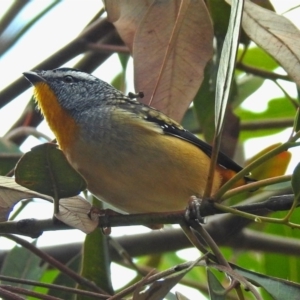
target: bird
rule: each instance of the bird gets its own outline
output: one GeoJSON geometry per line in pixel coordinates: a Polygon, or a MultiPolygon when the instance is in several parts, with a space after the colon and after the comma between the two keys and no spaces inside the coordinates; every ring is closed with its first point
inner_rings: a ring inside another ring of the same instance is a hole
{"type": "MultiPolygon", "coordinates": [[[[59,146],[70,164],[86,180],[88,190],[98,198],[125,213],[149,213],[184,210],[191,196],[202,197],[206,186],[212,150],[211,146],[184,128],[177,122],[158,110],[142,103],[135,98],[124,94],[109,84],[92,75],[76,69],[68,68],[59,68],[51,70],[31,71],[22,73],[25,77],[34,87],[34,95],[37,105],[55,136],[59,146]]],[[[226,182],[243,168],[221,152],[219,152],[212,187],[212,195],[226,182]]],[[[249,179],[246,175],[237,185],[246,184],[249,179]]]]}

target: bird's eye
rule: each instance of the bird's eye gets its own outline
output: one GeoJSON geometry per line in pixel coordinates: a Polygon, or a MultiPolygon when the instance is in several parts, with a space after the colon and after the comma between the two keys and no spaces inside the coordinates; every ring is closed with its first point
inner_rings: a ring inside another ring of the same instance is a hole
{"type": "Polygon", "coordinates": [[[68,75],[67,75],[63,77],[64,82],[69,83],[70,83],[74,82],[74,78],[72,76],[68,75]]]}

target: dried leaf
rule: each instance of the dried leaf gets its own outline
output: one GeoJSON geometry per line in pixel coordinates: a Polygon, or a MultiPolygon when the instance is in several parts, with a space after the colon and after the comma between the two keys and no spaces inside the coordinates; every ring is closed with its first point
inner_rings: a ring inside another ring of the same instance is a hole
{"type": "Polygon", "coordinates": [[[203,80],[203,71],[207,62],[212,57],[212,52],[213,30],[210,18],[203,0],[191,1],[167,1],[154,1],[146,13],[140,24],[135,36],[133,48],[135,83],[136,91],[142,91],[145,96],[141,101],[162,111],[177,121],[181,120],[186,110],[196,94],[203,80]]]}
{"type": "Polygon", "coordinates": [[[20,185],[15,182],[14,178],[7,177],[3,176],[0,176],[0,221],[6,221],[9,214],[15,204],[21,200],[26,199],[34,198],[35,197],[47,200],[52,202],[52,198],[46,195],[36,192],[30,190],[20,185]]]}
{"type": "Polygon", "coordinates": [[[245,5],[242,24],[245,31],[253,41],[276,59],[294,81],[300,86],[300,32],[293,23],[286,18],[271,11],[263,8],[246,0],[245,5]]]}
{"type": "Polygon", "coordinates": [[[89,217],[89,213],[91,208],[92,207],[90,203],[80,196],[74,196],[76,197],[64,198],[60,199],[59,204],[59,213],[55,214],[55,217],[66,224],[70,226],[78,229],[88,234],[96,229],[98,225],[98,218],[93,219],[89,217]]]}
{"type": "Polygon", "coordinates": [[[151,4],[152,4],[153,0],[126,0],[128,1],[120,0],[104,0],[106,12],[107,10],[108,21],[114,24],[120,36],[124,42],[128,47],[132,54],[133,43],[134,37],[139,24],[151,4]]]}

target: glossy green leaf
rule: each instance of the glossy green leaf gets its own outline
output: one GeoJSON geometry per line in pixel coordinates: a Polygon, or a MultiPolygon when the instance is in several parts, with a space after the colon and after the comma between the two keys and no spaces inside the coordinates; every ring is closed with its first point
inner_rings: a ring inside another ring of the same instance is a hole
{"type": "MultiPolygon", "coordinates": [[[[119,54],[119,59],[122,67],[122,71],[114,77],[115,78],[111,81],[111,85],[113,86],[124,93],[126,92],[126,69],[128,61],[130,56],[126,54],[119,54]]],[[[132,92],[134,92],[133,90],[132,92]]]]}
{"type": "MultiPolygon", "coordinates": [[[[94,230],[91,234],[86,235],[83,247],[82,265],[81,272],[81,276],[88,279],[93,282],[104,290],[108,293],[112,294],[113,290],[111,281],[110,266],[111,261],[110,260],[108,248],[108,237],[99,229],[94,230]]],[[[101,202],[93,196],[93,206],[99,209],[103,209],[101,202]]],[[[83,296],[78,296],[78,300],[86,300],[90,298],[83,296]]],[[[83,289],[83,287],[79,287],[83,289]]]]}
{"type": "MultiPolygon", "coordinates": [[[[60,272],[53,282],[53,284],[54,284],[67,287],[75,288],[77,284],[75,281],[68,276],[60,272]]],[[[48,293],[49,295],[57,297],[61,299],[67,299],[74,300],[76,299],[76,295],[67,292],[54,289],[50,289],[48,293]]],[[[76,272],[79,272],[80,267],[81,255],[80,253],[76,256],[69,259],[71,260],[67,263],[67,267],[76,272]]]]}
{"type": "Polygon", "coordinates": [[[130,56],[129,54],[119,53],[118,55],[120,62],[122,66],[123,72],[125,73],[127,66],[130,56]]]}
{"type": "Polygon", "coordinates": [[[298,204],[300,200],[300,163],[298,163],[293,172],[292,178],[291,182],[292,186],[295,196],[295,202],[296,200],[298,204]]]}
{"type": "MultiPolygon", "coordinates": [[[[59,275],[59,271],[55,269],[46,269],[43,273],[40,279],[41,282],[46,283],[53,283],[53,282],[58,275],[59,275]]],[[[40,287],[35,287],[33,290],[36,292],[44,294],[47,294],[48,292],[48,288],[40,287]]]]}
{"type": "Polygon", "coordinates": [[[14,168],[16,164],[20,158],[22,154],[22,153],[17,146],[13,143],[3,138],[0,138],[0,175],[5,175],[14,168]]]}
{"type": "MultiPolygon", "coordinates": [[[[275,300],[290,299],[298,299],[300,292],[300,285],[297,283],[261,274],[237,267],[238,266],[233,266],[233,269],[257,286],[263,287],[275,300]]],[[[278,264],[281,262],[277,262],[278,264]]]]}
{"type": "MultiPolygon", "coordinates": [[[[239,107],[234,111],[236,115],[240,118],[242,122],[245,121],[253,121],[257,123],[260,120],[264,121],[265,120],[273,120],[278,124],[281,119],[286,121],[287,118],[294,118],[295,112],[295,108],[287,98],[276,98],[268,102],[267,107],[265,111],[256,113],[239,107]]],[[[249,138],[258,137],[269,135],[277,133],[284,128],[286,128],[286,124],[282,127],[276,128],[267,128],[265,129],[263,125],[260,129],[255,130],[255,135],[253,130],[245,130],[241,132],[240,138],[242,141],[249,138]]]]}
{"type": "MultiPolygon", "coordinates": [[[[262,268],[263,266],[262,273],[264,274],[277,277],[295,282],[300,282],[300,262],[297,256],[282,254],[270,253],[266,253],[262,256],[261,263],[262,268]],[[278,267],[278,262],[280,262],[280,267],[278,267]]],[[[284,239],[282,240],[278,240],[278,248],[285,244],[285,238],[288,239],[292,238],[295,239],[295,243],[300,240],[300,231],[284,226],[277,224],[269,223],[262,227],[265,232],[284,239]]],[[[291,222],[299,223],[300,215],[300,209],[294,210],[291,218],[291,222]]],[[[276,212],[272,213],[271,217],[278,218],[284,218],[288,212],[276,212]]]]}
{"type": "Polygon", "coordinates": [[[216,94],[215,113],[215,117],[216,135],[219,135],[223,126],[223,122],[227,105],[231,84],[234,73],[235,62],[238,46],[238,42],[240,30],[240,26],[242,17],[243,5],[243,1],[232,0],[230,19],[226,36],[223,45],[217,77],[216,94]]]}
{"type": "MultiPolygon", "coordinates": [[[[183,127],[191,132],[199,132],[200,128],[200,125],[198,120],[197,119],[197,118],[194,106],[193,106],[188,109],[181,123],[183,127]]],[[[194,101],[194,105],[195,105],[195,99],[194,101]]]]}
{"type": "Polygon", "coordinates": [[[298,107],[296,114],[294,122],[294,128],[295,132],[298,132],[300,129],[300,117],[299,115],[300,111],[298,107]]]}
{"type": "Polygon", "coordinates": [[[246,110],[242,108],[236,108],[235,112],[243,121],[270,119],[274,118],[275,119],[290,117],[294,117],[295,113],[295,108],[290,102],[287,98],[276,98],[274,99],[273,99],[268,102],[266,110],[262,112],[255,113],[248,110],[246,110]]]}
{"type": "Polygon", "coordinates": [[[219,38],[224,39],[226,34],[229,22],[230,14],[230,6],[223,0],[208,0],[207,3],[210,13],[211,16],[213,20],[214,28],[215,35],[219,38]]]}
{"type": "Polygon", "coordinates": [[[51,196],[56,199],[65,198],[77,195],[83,190],[86,189],[86,183],[79,173],[76,172],[70,165],[61,150],[59,150],[55,144],[46,143],[33,148],[22,157],[16,166],[15,177],[17,183],[29,189],[51,196]]]}
{"type": "Polygon", "coordinates": [[[209,268],[207,268],[207,275],[208,283],[210,298],[212,300],[224,300],[226,299],[226,295],[225,290],[221,283],[220,283],[215,275],[211,272],[209,268]]]}
{"type": "Polygon", "coordinates": [[[191,300],[188,298],[184,295],[178,292],[176,292],[176,299],[179,300],[191,300]]]}
{"type": "Polygon", "coordinates": [[[243,57],[242,62],[247,65],[254,67],[271,71],[277,68],[279,65],[271,56],[262,49],[258,47],[249,47],[244,55],[242,50],[238,50],[238,55],[237,59],[239,62],[240,58],[243,53],[243,57]]]}
{"type": "Polygon", "coordinates": [[[164,298],[169,292],[184,276],[189,270],[190,269],[185,269],[168,276],[162,280],[156,281],[152,284],[150,286],[145,292],[141,294],[137,294],[136,298],[134,299],[143,300],[151,300],[164,299],[164,298]]]}
{"type": "Polygon", "coordinates": [[[205,74],[203,82],[194,99],[194,104],[193,108],[204,135],[204,137],[207,142],[212,142],[215,130],[214,118],[215,96],[215,87],[211,85],[211,81],[215,82],[214,76],[216,75],[212,71],[212,66],[211,62],[205,70],[205,74]]]}
{"type": "MultiPolygon", "coordinates": [[[[24,248],[19,246],[15,246],[8,254],[5,259],[2,266],[1,271],[1,275],[9,276],[13,277],[39,281],[47,265],[45,264],[41,264],[41,259],[30,251],[24,248]]],[[[29,289],[28,288],[28,285],[24,285],[16,283],[8,283],[12,285],[29,289]]],[[[30,287],[33,288],[33,286],[30,287]]]]}
{"type": "Polygon", "coordinates": [[[235,108],[239,105],[251,95],[255,92],[261,87],[264,82],[264,79],[257,77],[249,76],[245,76],[238,84],[238,92],[237,92],[233,102],[234,109],[235,108]]]}

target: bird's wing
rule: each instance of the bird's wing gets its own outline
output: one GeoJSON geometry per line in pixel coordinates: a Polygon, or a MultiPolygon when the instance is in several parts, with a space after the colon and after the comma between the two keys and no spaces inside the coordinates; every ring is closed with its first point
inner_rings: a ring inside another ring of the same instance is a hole
{"type": "MultiPolygon", "coordinates": [[[[125,107],[123,108],[130,111],[134,110],[136,115],[140,114],[140,117],[161,127],[164,133],[187,141],[188,142],[193,144],[203,151],[208,157],[211,157],[212,151],[212,147],[208,144],[200,139],[190,132],[186,130],[178,123],[154,108],[150,107],[139,102],[133,99],[126,97],[121,97],[119,105],[125,107]]],[[[219,152],[217,161],[219,165],[231,170],[238,172],[242,170],[242,167],[235,162],[222,152],[219,152]]]]}
{"type": "MultiPolygon", "coordinates": [[[[162,129],[165,134],[173,136],[187,141],[188,142],[193,144],[203,151],[207,156],[211,157],[212,151],[212,146],[203,141],[193,134],[187,130],[186,130],[180,125],[175,122],[171,124],[171,120],[168,124],[163,120],[156,118],[147,117],[147,120],[155,123],[159,125],[162,129]]],[[[219,152],[217,161],[219,165],[237,172],[241,171],[242,167],[235,162],[222,152],[219,152]]]]}
{"type": "MultiPolygon", "coordinates": [[[[172,128],[172,130],[164,130],[165,134],[172,135],[185,140],[193,144],[203,151],[204,153],[210,157],[211,157],[212,151],[212,146],[203,141],[190,132],[186,130],[179,130],[175,128],[172,128]]],[[[218,164],[228,169],[230,169],[236,172],[242,171],[242,167],[235,162],[226,155],[223,153],[219,151],[217,160],[218,164]]]]}

